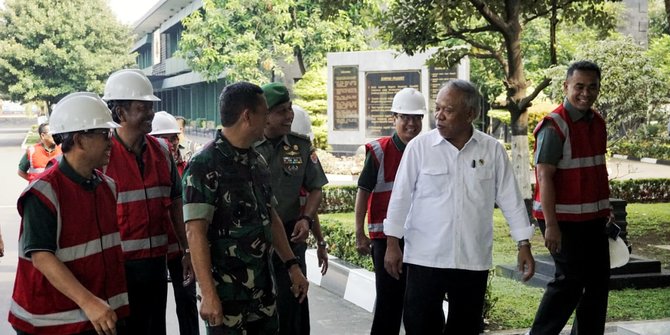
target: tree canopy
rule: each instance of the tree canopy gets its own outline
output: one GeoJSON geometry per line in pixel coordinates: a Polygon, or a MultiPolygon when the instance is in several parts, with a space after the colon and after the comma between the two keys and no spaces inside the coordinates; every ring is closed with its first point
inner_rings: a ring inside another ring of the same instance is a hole
{"type": "Polygon", "coordinates": [[[551,78],[543,78],[540,82],[532,83],[533,91],[528,93],[527,88],[531,86],[525,71],[528,42],[523,40],[523,30],[535,21],[544,20],[549,34],[538,37],[546,46],[533,50],[540,66],[550,66],[558,63],[557,43],[556,39],[559,23],[569,22],[594,26],[604,31],[612,29],[618,20],[608,8],[608,2],[600,0],[547,0],[543,1],[527,0],[514,1],[492,0],[444,0],[440,1],[398,0],[392,3],[382,21],[381,29],[388,42],[399,47],[409,55],[433,48],[438,48],[429,61],[433,65],[451,67],[468,55],[474,64],[478,61],[486,62],[486,69],[495,66],[495,70],[490,70],[488,79],[497,78],[503,85],[506,98],[499,107],[507,109],[510,113],[512,122],[512,151],[514,171],[525,198],[530,198],[527,110],[534,98],[551,82],[551,78]]]}
{"type": "Polygon", "coordinates": [[[378,8],[374,0],[357,1],[265,0],[203,0],[203,10],[195,12],[183,20],[184,27],[178,55],[186,60],[190,67],[210,80],[223,76],[232,81],[243,80],[261,83],[269,81],[273,74],[281,74],[281,69],[278,65],[280,61],[289,63],[297,61],[302,74],[310,69],[325,65],[325,56],[327,52],[339,51],[362,50],[367,48],[366,31],[372,25],[372,17],[378,8]]]}
{"type": "MultiPolygon", "coordinates": [[[[600,94],[595,106],[607,120],[608,132],[610,139],[614,139],[634,133],[639,127],[654,121],[665,121],[665,110],[659,107],[668,101],[667,93],[670,89],[667,79],[659,69],[651,55],[655,49],[645,50],[630,38],[614,35],[606,40],[589,42],[575,54],[575,59],[588,59],[598,63],[602,70],[602,76],[600,94]]],[[[555,101],[560,102],[563,98],[563,89],[562,84],[565,79],[566,66],[559,66],[546,72],[550,75],[554,75],[554,79],[548,90],[549,94],[555,101]]]]}
{"type": "Polygon", "coordinates": [[[130,48],[131,34],[130,30],[116,21],[105,0],[70,0],[66,1],[52,0],[6,0],[4,10],[0,10],[0,95],[16,101],[46,101],[49,106],[65,95],[75,91],[102,92],[107,77],[112,71],[134,64],[134,56],[127,53],[130,48]]]}

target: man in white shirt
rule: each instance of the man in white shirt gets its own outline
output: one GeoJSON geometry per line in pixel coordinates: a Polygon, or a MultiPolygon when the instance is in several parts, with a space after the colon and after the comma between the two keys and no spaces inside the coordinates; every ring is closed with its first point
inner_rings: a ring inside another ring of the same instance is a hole
{"type": "Polygon", "coordinates": [[[383,231],[388,237],[385,266],[390,275],[397,278],[402,271],[403,260],[407,267],[407,289],[405,295],[403,320],[407,334],[444,334],[475,335],[479,333],[489,268],[492,266],[493,216],[494,204],[497,203],[509,223],[512,239],[518,242],[518,261],[524,282],[533,276],[535,263],[531,253],[529,239],[533,236],[534,228],[531,224],[504,147],[495,139],[475,129],[471,123],[479,116],[481,96],[476,88],[467,80],[451,80],[438,92],[435,109],[436,129],[418,136],[407,145],[396,176],[383,231]],[[442,302],[446,292],[449,302],[449,313],[445,324],[442,302]],[[405,237],[404,255],[397,242],[405,237]]]}

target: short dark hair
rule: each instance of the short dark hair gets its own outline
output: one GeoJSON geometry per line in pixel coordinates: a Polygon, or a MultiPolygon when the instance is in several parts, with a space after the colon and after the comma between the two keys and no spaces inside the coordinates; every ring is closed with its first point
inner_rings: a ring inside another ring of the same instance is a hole
{"type": "Polygon", "coordinates": [[[127,110],[131,108],[132,100],[109,100],[111,101],[107,101],[107,105],[110,110],[112,114],[113,121],[119,123],[121,122],[118,114],[116,110],[117,106],[123,108],[127,110]]]}
{"type": "Polygon", "coordinates": [[[566,79],[570,78],[576,70],[582,71],[586,71],[595,72],[599,82],[601,79],[601,70],[599,66],[594,62],[586,60],[578,61],[571,64],[567,70],[566,79]]]}
{"type": "Polygon", "coordinates": [[[52,137],[54,137],[54,142],[61,145],[61,150],[64,154],[68,152],[72,149],[74,145],[74,141],[73,137],[76,132],[70,132],[68,133],[62,133],[56,134],[52,137]]]}
{"type": "Polygon", "coordinates": [[[44,122],[46,123],[41,123],[38,127],[38,134],[40,135],[47,132],[45,128],[50,125],[49,124],[48,122],[44,122]]]}
{"type": "Polygon", "coordinates": [[[228,127],[233,126],[238,120],[243,110],[248,108],[255,111],[256,108],[263,95],[263,90],[257,85],[247,82],[237,82],[224,87],[219,98],[219,108],[222,127],[228,127]]]}

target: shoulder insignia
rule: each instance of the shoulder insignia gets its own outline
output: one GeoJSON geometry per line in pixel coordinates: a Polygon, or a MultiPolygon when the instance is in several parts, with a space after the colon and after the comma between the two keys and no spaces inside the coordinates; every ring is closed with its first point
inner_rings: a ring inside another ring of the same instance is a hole
{"type": "Polygon", "coordinates": [[[312,162],[312,163],[317,164],[319,160],[318,161],[318,156],[316,152],[317,151],[313,151],[310,156],[310,158],[312,162]]]}

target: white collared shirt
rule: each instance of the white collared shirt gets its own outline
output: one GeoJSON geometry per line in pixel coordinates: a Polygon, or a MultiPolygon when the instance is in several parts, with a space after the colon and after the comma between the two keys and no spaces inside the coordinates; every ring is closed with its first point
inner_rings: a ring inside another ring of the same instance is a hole
{"type": "Polygon", "coordinates": [[[530,224],[525,205],[521,196],[505,148],[495,139],[477,130],[473,130],[473,135],[460,151],[445,139],[434,129],[415,138],[407,145],[396,176],[386,218],[384,222],[384,234],[405,239],[404,262],[429,267],[474,270],[489,270],[492,265],[493,218],[494,203],[498,204],[508,222],[513,240],[517,241],[531,238],[535,229],[530,224]]]}

